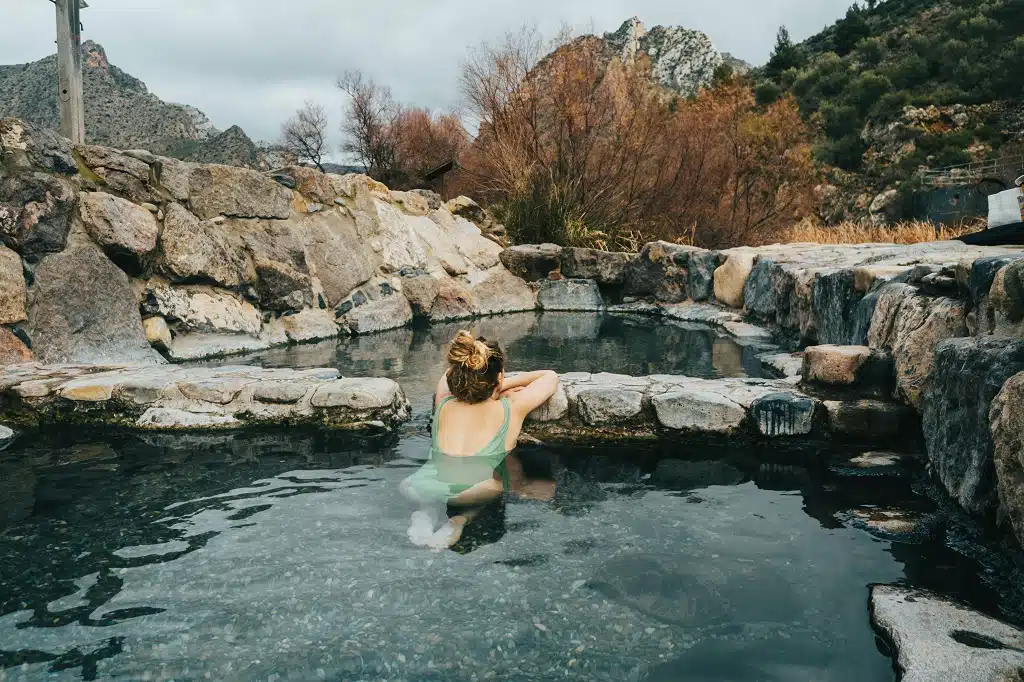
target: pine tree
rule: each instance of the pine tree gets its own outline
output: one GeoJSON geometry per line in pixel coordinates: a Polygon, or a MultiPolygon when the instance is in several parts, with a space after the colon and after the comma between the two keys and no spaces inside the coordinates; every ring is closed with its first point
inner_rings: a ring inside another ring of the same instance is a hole
{"type": "Polygon", "coordinates": [[[799,68],[804,65],[805,57],[801,48],[793,44],[787,28],[783,25],[778,29],[776,45],[765,68],[765,72],[770,78],[777,79],[783,73],[791,68],[799,68]]]}

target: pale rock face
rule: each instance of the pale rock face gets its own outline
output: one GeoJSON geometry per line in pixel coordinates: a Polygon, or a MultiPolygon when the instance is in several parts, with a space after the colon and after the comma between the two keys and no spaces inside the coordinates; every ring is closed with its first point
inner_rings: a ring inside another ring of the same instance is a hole
{"type": "Polygon", "coordinates": [[[307,258],[311,273],[320,280],[328,307],[335,307],[356,288],[373,277],[375,270],[373,258],[358,236],[354,220],[347,214],[335,210],[305,217],[298,226],[298,232],[305,237],[307,258]]]}
{"type": "Polygon", "coordinates": [[[545,423],[558,421],[567,415],[569,411],[569,402],[564,386],[560,384],[556,392],[549,400],[534,411],[528,416],[528,421],[539,423],[545,423]]]}
{"type": "Polygon", "coordinates": [[[6,247],[0,245],[0,324],[12,324],[26,319],[25,301],[26,297],[26,285],[20,256],[6,247]]]}
{"type": "Polygon", "coordinates": [[[254,282],[256,278],[255,269],[246,252],[244,243],[234,233],[208,221],[201,221],[179,204],[170,202],[167,207],[160,239],[160,253],[159,270],[174,282],[209,283],[233,290],[254,282]]]}
{"type": "Polygon", "coordinates": [[[449,275],[454,277],[468,273],[471,266],[449,234],[444,231],[436,222],[426,216],[405,216],[405,221],[410,225],[414,233],[420,240],[426,251],[429,264],[436,263],[449,275]]]}
{"type": "Polygon", "coordinates": [[[478,269],[487,270],[499,264],[501,254],[503,250],[501,246],[483,236],[481,230],[471,222],[461,217],[454,217],[450,227],[447,231],[448,236],[454,243],[459,253],[478,269]]]}
{"type": "Polygon", "coordinates": [[[714,272],[714,286],[715,298],[720,302],[734,308],[742,308],[744,304],[744,290],[747,279],[754,267],[755,253],[738,251],[730,253],[725,263],[714,272]]]}
{"type": "Polygon", "coordinates": [[[146,308],[166,319],[177,321],[181,332],[241,334],[258,337],[263,327],[262,316],[259,310],[236,294],[204,286],[174,287],[156,285],[148,288],[146,308]]]}
{"type": "Polygon", "coordinates": [[[378,256],[382,270],[389,273],[397,272],[406,267],[423,268],[427,265],[427,249],[415,230],[416,225],[411,219],[392,205],[375,198],[373,204],[377,218],[377,231],[368,237],[368,244],[378,256]]]}
{"type": "Polygon", "coordinates": [[[428,216],[431,210],[427,199],[418,194],[410,192],[392,191],[391,195],[393,202],[401,207],[404,211],[413,216],[428,216]]]}
{"type": "Polygon", "coordinates": [[[703,87],[709,86],[714,81],[714,72],[724,61],[723,57],[704,33],[679,27],[656,27],[647,32],[640,20],[634,17],[623,24],[617,32],[604,35],[605,40],[618,52],[623,61],[633,60],[639,52],[646,53],[650,58],[654,78],[663,86],[685,96],[695,95],[703,87]]]}
{"type": "Polygon", "coordinates": [[[189,184],[189,194],[192,208],[196,215],[204,220],[220,216],[243,218],[287,219],[291,213],[292,203],[292,191],[282,186],[272,179],[258,172],[243,168],[210,164],[192,166],[189,184]]]}
{"type": "Polygon", "coordinates": [[[552,244],[542,244],[540,245],[519,245],[504,250],[500,255],[501,262],[512,273],[528,282],[545,280],[552,271],[557,271],[561,266],[562,247],[552,244]]]}
{"type": "Polygon", "coordinates": [[[116,259],[124,258],[129,259],[133,267],[141,269],[144,258],[156,249],[160,226],[154,215],[147,210],[129,201],[101,192],[80,193],[80,213],[84,227],[92,239],[110,256],[116,259]]]}

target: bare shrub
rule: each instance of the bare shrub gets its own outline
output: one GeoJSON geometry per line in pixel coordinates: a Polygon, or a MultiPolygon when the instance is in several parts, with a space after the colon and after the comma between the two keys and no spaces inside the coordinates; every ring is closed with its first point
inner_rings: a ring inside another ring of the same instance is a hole
{"type": "Polygon", "coordinates": [[[758,108],[749,87],[732,81],[686,101],[657,86],[651,79],[649,62],[643,56],[623,63],[599,38],[577,38],[544,58],[542,43],[533,29],[523,29],[495,47],[485,45],[471,54],[463,66],[461,81],[464,98],[479,122],[479,137],[461,158],[459,189],[494,206],[517,242],[602,243],[614,248],[647,238],[693,241],[703,246],[722,247],[761,239],[796,220],[809,204],[814,177],[806,131],[792,100],[784,99],[764,109],[758,108]]]}
{"type": "Polygon", "coordinates": [[[322,161],[329,150],[327,134],[328,120],[324,107],[311,101],[306,101],[303,107],[297,111],[295,115],[282,125],[281,141],[279,147],[286,153],[294,155],[298,162],[309,162],[319,170],[323,171],[322,161]]]}

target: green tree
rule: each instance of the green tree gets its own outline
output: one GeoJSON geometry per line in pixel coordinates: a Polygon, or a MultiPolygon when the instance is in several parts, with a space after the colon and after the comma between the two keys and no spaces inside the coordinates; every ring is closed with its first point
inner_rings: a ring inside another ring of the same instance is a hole
{"type": "Polygon", "coordinates": [[[769,77],[777,79],[787,70],[792,68],[801,69],[806,62],[806,57],[802,49],[792,42],[788,29],[784,26],[780,26],[777,33],[776,45],[764,70],[769,77]]]}

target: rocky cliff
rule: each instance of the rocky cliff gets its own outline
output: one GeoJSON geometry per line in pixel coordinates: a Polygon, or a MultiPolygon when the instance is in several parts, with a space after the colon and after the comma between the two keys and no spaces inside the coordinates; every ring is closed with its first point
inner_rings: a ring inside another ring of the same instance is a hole
{"type": "MultiPolygon", "coordinates": [[[[615,54],[625,61],[641,53],[650,58],[652,66],[652,77],[664,87],[685,96],[695,95],[700,88],[710,86],[714,80],[715,72],[725,61],[725,57],[716,50],[709,37],[702,32],[678,27],[657,26],[648,31],[640,20],[635,17],[626,21],[617,31],[605,34],[603,38],[615,54]]],[[[730,63],[733,68],[742,68],[740,61],[730,57],[730,63]]]]}
{"type": "MultiPolygon", "coordinates": [[[[237,126],[223,133],[215,128],[205,114],[194,107],[165,102],[149,91],[145,83],[111,64],[103,47],[91,40],[82,45],[86,127],[89,143],[123,149],[145,149],[158,153],[206,163],[222,163],[266,170],[267,164],[253,142],[237,126]]],[[[56,91],[57,75],[57,57],[52,55],[36,62],[20,65],[0,66],[0,117],[16,117],[46,128],[59,128],[59,108],[56,91]]]]}

